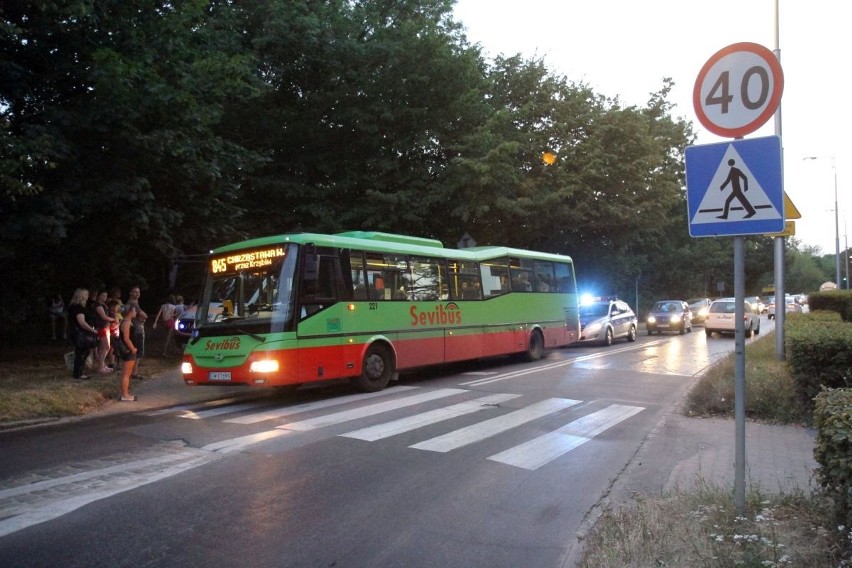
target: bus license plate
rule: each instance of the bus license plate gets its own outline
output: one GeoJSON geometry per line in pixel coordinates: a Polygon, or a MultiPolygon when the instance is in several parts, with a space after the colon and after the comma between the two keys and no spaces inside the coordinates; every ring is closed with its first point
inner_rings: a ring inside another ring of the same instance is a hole
{"type": "Polygon", "coordinates": [[[209,380],[214,381],[231,381],[231,372],[209,372],[209,380]]]}

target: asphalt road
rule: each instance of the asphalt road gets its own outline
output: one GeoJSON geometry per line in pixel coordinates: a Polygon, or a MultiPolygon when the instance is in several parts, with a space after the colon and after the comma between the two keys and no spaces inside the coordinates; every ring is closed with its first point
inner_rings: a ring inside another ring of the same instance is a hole
{"type": "MultiPolygon", "coordinates": [[[[359,396],[342,385],[308,389],[246,401],[225,399],[220,403],[104,417],[53,427],[0,433],[0,566],[90,566],[469,567],[563,566],[585,518],[623,472],[649,432],[707,366],[733,349],[733,337],[707,339],[701,327],[689,335],[642,336],[634,343],[618,342],[609,348],[582,346],[554,351],[536,364],[524,364],[505,359],[455,366],[407,376],[381,393],[359,396]]],[[[764,317],[764,332],[772,326],[764,317]]]]}

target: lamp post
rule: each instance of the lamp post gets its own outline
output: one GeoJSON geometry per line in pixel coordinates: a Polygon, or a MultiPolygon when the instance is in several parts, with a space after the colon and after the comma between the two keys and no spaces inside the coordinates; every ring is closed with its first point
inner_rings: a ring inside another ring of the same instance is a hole
{"type": "Polygon", "coordinates": [[[849,273],[849,256],[848,233],[848,228],[846,222],[846,217],[844,217],[844,236],[845,258],[845,269],[846,285],[846,289],[849,290],[850,288],[849,273]]]}
{"type": "MultiPolygon", "coordinates": [[[[835,231],[836,235],[835,242],[835,259],[836,277],[835,282],[840,289],[840,251],[839,214],[838,201],[837,178],[836,165],[834,156],[831,156],[831,160],[834,179],[834,201],[835,223],[835,231]]],[[[815,160],[820,157],[815,156],[809,156],[802,159],[806,160],[815,160]]]]}

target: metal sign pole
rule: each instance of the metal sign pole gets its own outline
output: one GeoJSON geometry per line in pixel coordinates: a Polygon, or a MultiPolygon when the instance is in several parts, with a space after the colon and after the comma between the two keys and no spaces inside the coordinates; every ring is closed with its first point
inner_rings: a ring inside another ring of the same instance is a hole
{"type": "Polygon", "coordinates": [[[745,398],[746,394],[745,385],[745,328],[744,324],[745,310],[745,301],[744,236],[734,236],[734,278],[735,300],[735,386],[734,390],[735,406],[735,461],[734,494],[735,506],[739,513],[743,513],[745,509],[745,398]]]}
{"type": "MultiPolygon", "coordinates": [[[[785,237],[774,237],[774,262],[775,274],[774,278],[775,290],[775,348],[776,360],[783,361],[785,357],[785,320],[786,312],[784,279],[785,271],[785,237]]],[[[779,2],[775,0],[774,11],[775,45],[774,53],[780,64],[781,57],[780,48],[779,13],[779,2]]],[[[781,104],[780,101],[774,117],[775,135],[782,137],[782,117],[781,104]]]]}

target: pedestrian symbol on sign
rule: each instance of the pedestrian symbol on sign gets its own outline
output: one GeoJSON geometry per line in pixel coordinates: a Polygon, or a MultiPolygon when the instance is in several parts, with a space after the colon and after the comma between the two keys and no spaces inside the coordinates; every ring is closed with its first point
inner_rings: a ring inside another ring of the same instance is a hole
{"type": "Polygon", "coordinates": [[[743,218],[747,219],[753,217],[756,212],[743,193],[743,191],[748,191],[748,178],[739,169],[735,167],[736,161],[730,158],[727,163],[731,167],[728,177],[720,188],[722,192],[729,183],[732,189],[732,193],[725,202],[724,210],[723,214],[718,216],[719,219],[727,219],[731,203],[736,198],[748,212],[743,218]],[[740,178],[743,182],[743,189],[740,188],[740,178]]]}
{"type": "Polygon", "coordinates": [[[746,220],[753,221],[766,221],[782,219],[782,215],[776,210],[761,184],[759,176],[755,175],[746,162],[737,151],[734,144],[728,144],[711,177],[706,178],[709,184],[703,188],[704,194],[699,206],[694,212],[691,221],[692,225],[733,223],[746,220]],[[730,188],[730,195],[726,192],[730,188]]]}

